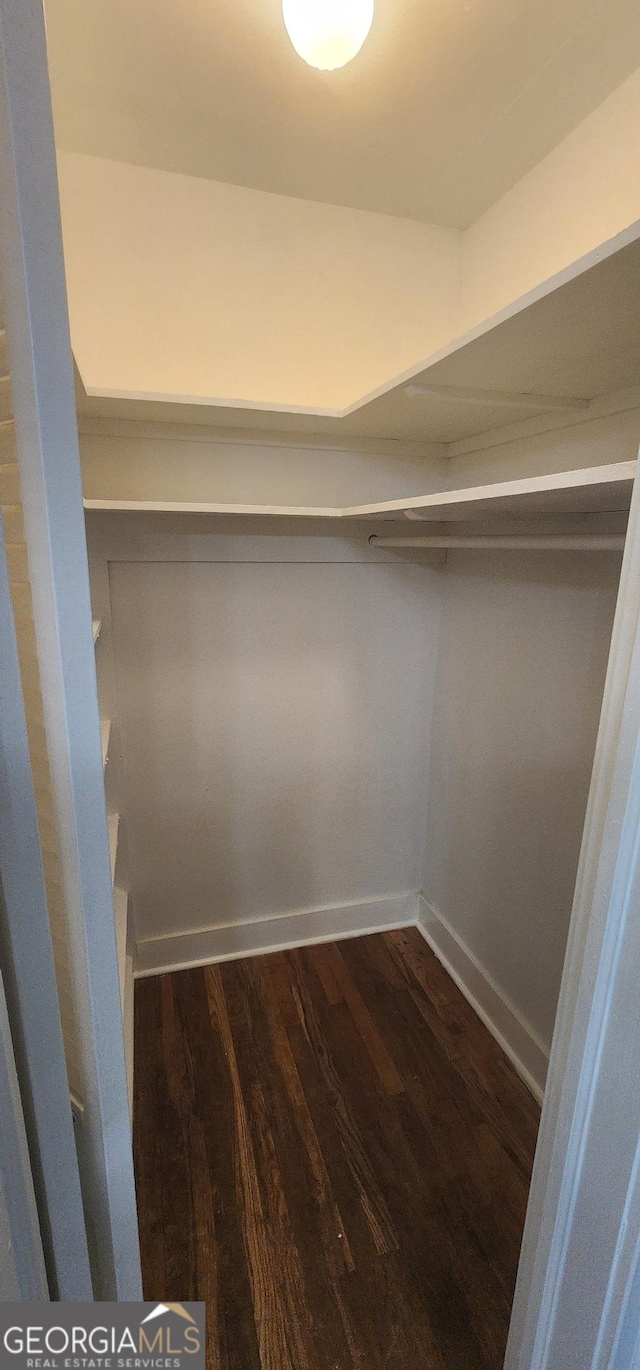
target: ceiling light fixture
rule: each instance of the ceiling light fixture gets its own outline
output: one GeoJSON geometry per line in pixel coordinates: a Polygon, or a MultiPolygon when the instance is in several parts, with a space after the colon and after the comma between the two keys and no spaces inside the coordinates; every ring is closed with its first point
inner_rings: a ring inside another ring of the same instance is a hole
{"type": "Polygon", "coordinates": [[[334,70],[347,64],[360,50],[370,30],[374,12],[374,0],[282,0],[283,15],[286,28],[294,48],[299,55],[308,64],[320,70],[334,70]]]}

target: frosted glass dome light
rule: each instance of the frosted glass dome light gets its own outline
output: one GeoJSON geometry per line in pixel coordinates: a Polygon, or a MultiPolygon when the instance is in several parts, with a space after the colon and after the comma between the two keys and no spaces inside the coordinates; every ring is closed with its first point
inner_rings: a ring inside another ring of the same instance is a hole
{"type": "Polygon", "coordinates": [[[282,8],[285,25],[295,51],[310,65],[321,70],[333,70],[344,66],[359,52],[370,30],[374,13],[374,0],[283,0],[282,8]]]}

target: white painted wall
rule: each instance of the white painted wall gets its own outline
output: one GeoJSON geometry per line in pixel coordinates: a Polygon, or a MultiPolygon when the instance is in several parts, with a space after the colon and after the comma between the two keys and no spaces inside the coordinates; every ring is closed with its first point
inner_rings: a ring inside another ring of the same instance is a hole
{"type": "Polygon", "coordinates": [[[157,424],[84,419],[80,439],[84,498],[89,499],[116,499],[272,504],[330,507],[397,498],[443,488],[446,468],[444,444],[406,445],[363,441],[350,447],[315,443],[230,439],[157,424]]]}
{"type": "Polygon", "coordinates": [[[640,163],[640,73],[639,69],[466,231],[463,244],[461,316],[465,330],[490,317],[627,230],[640,219],[639,169],[640,163]]]}
{"type": "Polygon", "coordinates": [[[581,469],[618,462],[636,460],[640,441],[640,394],[637,390],[618,397],[619,412],[598,414],[565,420],[565,427],[558,427],[558,418],[536,418],[504,429],[452,444],[445,464],[447,489],[460,489],[480,484],[581,469]]]}
{"type": "Polygon", "coordinates": [[[138,939],[167,938],[224,925],[239,929],[236,946],[243,945],[243,924],[279,915],[399,895],[418,888],[424,836],[431,702],[437,646],[439,570],[381,558],[364,544],[330,541],[319,551],[316,539],[222,538],[199,539],[190,559],[183,537],[179,561],[172,561],[168,534],[162,561],[158,534],[144,561],[144,543],[132,537],[111,553],[110,584],[132,897],[138,939]]]}
{"type": "Polygon", "coordinates": [[[553,1027],[607,661],[621,559],[615,555],[457,552],[449,554],[444,578],[443,605],[433,725],[424,879],[425,896],[540,1041],[548,1047],[553,1027]]]}

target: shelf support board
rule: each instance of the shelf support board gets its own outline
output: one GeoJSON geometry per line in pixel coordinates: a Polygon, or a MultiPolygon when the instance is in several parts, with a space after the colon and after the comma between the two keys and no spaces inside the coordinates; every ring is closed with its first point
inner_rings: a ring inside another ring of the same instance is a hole
{"type": "Polygon", "coordinates": [[[625,534],[523,535],[437,535],[418,537],[397,537],[372,534],[368,540],[370,545],[385,548],[428,550],[441,548],[450,549],[562,551],[624,551],[625,534]]]}
{"type": "Polygon", "coordinates": [[[582,411],[588,409],[591,400],[585,398],[544,394],[537,394],[530,392],[511,392],[478,388],[431,384],[413,384],[405,387],[405,395],[412,397],[433,397],[458,402],[515,407],[539,411],[544,410],[565,410],[582,411]]]}

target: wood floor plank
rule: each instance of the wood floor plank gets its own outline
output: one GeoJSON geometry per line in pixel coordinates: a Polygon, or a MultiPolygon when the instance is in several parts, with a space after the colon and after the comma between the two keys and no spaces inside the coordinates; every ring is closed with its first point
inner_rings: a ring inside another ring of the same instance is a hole
{"type": "MultiPolygon", "coordinates": [[[[373,1090],[374,1070],[366,1071],[367,1057],[354,1040],[353,1062],[347,1060],[348,1017],[345,1007],[334,1013],[333,1031],[323,1022],[324,1036],[332,1055],[334,1068],[348,1094],[353,1114],[359,1118],[369,1166],[384,1197],[396,1241],[394,1249],[379,1255],[377,1263],[377,1302],[374,1311],[371,1286],[362,1308],[367,1320],[375,1319],[378,1351],[374,1363],[402,1367],[420,1350],[429,1364],[440,1365],[445,1347],[451,1357],[459,1325],[464,1327],[464,1343],[468,1355],[472,1334],[468,1318],[460,1315],[465,1306],[465,1290],[457,1283],[458,1261],[451,1261],[443,1237],[449,1235],[432,1191],[431,1177],[425,1165],[425,1147],[412,1151],[403,1108],[405,1096],[390,1099],[382,1089],[373,1090]],[[386,1282],[390,1280],[393,1289],[394,1317],[390,1317],[386,1282]],[[455,1310],[451,1328],[445,1328],[446,1309],[455,1310]],[[396,1319],[404,1329],[403,1337],[398,1339],[396,1319]]],[[[473,1362],[480,1370],[484,1364],[480,1346],[474,1347],[473,1362]]],[[[369,1260],[367,1286],[371,1285],[374,1264],[369,1260]]]]}
{"type": "Polygon", "coordinates": [[[475,1099],[484,1116],[489,1113],[507,1145],[517,1147],[520,1162],[527,1174],[531,1151],[535,1148],[539,1115],[538,1105],[495,1041],[486,1030],[479,1031],[483,1026],[457,986],[446,976],[452,990],[443,1003],[442,970],[435,957],[425,957],[423,939],[415,928],[382,935],[385,943],[395,959],[405,963],[411,995],[416,1005],[459,1075],[464,1079],[469,1093],[475,1099]]]}
{"type": "MultiPolygon", "coordinates": [[[[179,973],[169,977],[178,1009],[182,1035],[187,1045],[191,1074],[183,1073],[183,1113],[191,1111],[201,1122],[207,1150],[206,1164],[213,1197],[216,1247],[214,1251],[199,1250],[192,1269],[182,1271],[182,1283],[188,1286],[194,1299],[205,1298],[206,1281],[201,1272],[214,1268],[216,1272],[216,1307],[207,1306],[208,1338],[211,1370],[262,1370],[244,1237],[244,1210],[238,1199],[238,1170],[236,1156],[235,1110],[232,1080],[222,1035],[212,1031],[210,1006],[205,971],[179,973]]],[[[199,1200],[197,1196],[205,1179],[195,1168],[191,1175],[191,1200],[182,1218],[184,1222],[194,1224],[199,1200]]],[[[158,1080],[160,1096],[165,1094],[161,1075],[158,1080]]],[[[170,1287],[179,1287],[177,1277],[170,1287]]]]}
{"type": "Polygon", "coordinates": [[[237,1040],[243,1023],[234,1010],[233,966],[228,967],[225,986],[217,966],[206,971],[207,989],[214,1027],[219,1033],[228,1063],[233,1093],[236,1155],[236,1191],[242,1214],[243,1231],[261,1363],[265,1370],[312,1370],[299,1256],[292,1240],[261,1080],[254,1074],[249,1086],[243,1084],[237,1052],[237,1040]],[[236,1038],[231,1028],[235,1018],[236,1038]]]}
{"type": "Polygon", "coordinates": [[[164,1130],[160,1125],[160,1094],[155,1084],[158,1074],[163,1069],[161,1037],[161,1001],[158,984],[145,979],[136,986],[136,1034],[134,1058],[144,1062],[144,1069],[137,1074],[133,1134],[134,1154],[144,1157],[145,1165],[137,1167],[136,1180],[139,1227],[141,1247],[145,1254],[145,1283],[150,1299],[161,1298],[160,1292],[167,1284],[164,1252],[166,1225],[163,1188],[164,1168],[167,1145],[164,1130]],[[141,1026],[145,1036],[139,1037],[141,1026]]]}
{"type": "MultiPolygon", "coordinates": [[[[425,1053],[425,1033],[421,1037],[416,1006],[398,987],[394,969],[385,977],[376,973],[385,958],[384,941],[377,945],[377,939],[362,939],[347,945],[344,949],[365,994],[374,994],[371,1003],[386,1025],[387,1037],[404,1063],[408,1093],[425,1133],[421,1142],[419,1129],[413,1129],[417,1154],[422,1151],[424,1171],[432,1170],[437,1184],[427,1203],[429,1213],[440,1216],[438,1244],[445,1252],[453,1236],[456,1244],[450,1258],[463,1286],[469,1310],[479,1307],[485,1342],[503,1347],[527,1199],[528,1182],[515,1155],[518,1146],[504,1145],[504,1132],[512,1126],[503,1118],[495,1137],[490,1125],[495,1122],[495,1109],[483,1092],[478,1096],[473,1073],[470,1084],[464,1070],[454,1070],[436,1035],[425,1053]],[[493,1147],[491,1167],[487,1163],[487,1137],[493,1147]],[[495,1189],[489,1198],[487,1188],[491,1178],[495,1189]],[[430,1071],[426,1073],[423,1064],[428,1055],[430,1071]]],[[[487,1033],[474,1014],[476,1032],[487,1033]]],[[[502,1362],[490,1353],[489,1364],[502,1362]]],[[[486,1363],[478,1353],[477,1365],[486,1363]]],[[[468,1310],[469,1325],[475,1321],[468,1310]]]]}
{"type": "Polygon", "coordinates": [[[328,1097],[331,1101],[341,1140],[354,1183],[378,1254],[382,1254],[396,1248],[398,1243],[385,1199],[378,1184],[364,1144],[362,1134],[337,1071],[326,1036],[322,1029],[313,995],[309,992],[304,971],[304,963],[301,953],[292,952],[291,960],[298,973],[293,993],[303,1030],[320,1070],[328,1097]]]}
{"type": "Polygon", "coordinates": [[[381,1081],[387,1091],[393,1095],[403,1092],[404,1086],[387,1048],[383,1036],[378,1030],[351,974],[342,954],[339,944],[328,945],[325,950],[331,954],[335,980],[342,990],[342,998],[348,1007],[381,1081]]]}
{"type": "Polygon", "coordinates": [[[289,1101],[292,1127],[297,1131],[297,1146],[295,1135],[291,1139],[292,1151],[301,1145],[310,1170],[314,1200],[322,1233],[323,1257],[332,1273],[337,1277],[356,1268],[343,1219],[332,1186],[325,1159],[309,1109],[299,1072],[297,1062],[285,1029],[266,968],[262,967],[266,972],[260,976],[259,992],[261,997],[266,1028],[270,1036],[274,1062],[279,1070],[282,1084],[289,1101]]]}
{"type": "MultiPolygon", "coordinates": [[[[300,1325],[301,1339],[307,1343],[310,1363],[316,1365],[323,1354],[332,1356],[337,1364],[353,1364],[342,1320],[338,1286],[339,1277],[354,1264],[338,1212],[319,1205],[314,1164],[318,1164],[317,1141],[306,1126],[303,1134],[313,1150],[310,1156],[296,1128],[291,1105],[292,1098],[301,1104],[296,1089],[289,1095],[280,1069],[282,1061],[288,1070],[292,1059],[274,1052],[273,1022],[267,1010],[268,994],[263,994],[264,966],[257,961],[239,961],[225,976],[226,999],[229,1005],[240,1077],[245,1085],[257,1140],[256,1151],[265,1212],[272,1214],[272,1241],[282,1249],[281,1261],[284,1272],[288,1263],[295,1276],[288,1288],[282,1288],[281,1299],[288,1320],[300,1325]]],[[[326,1172],[321,1178],[326,1189],[326,1172]]]]}
{"type": "MultiPolygon", "coordinates": [[[[401,1048],[414,1041],[415,1025],[410,1016],[404,1024],[404,1039],[397,1041],[398,1061],[404,1059],[410,1102],[396,1101],[402,1120],[402,1145],[396,1133],[392,1140],[400,1174],[405,1182],[399,1185],[390,1175],[379,1153],[376,1158],[378,1171],[385,1176],[385,1191],[397,1230],[404,1234],[405,1263],[411,1271],[414,1286],[421,1289],[424,1306],[430,1309],[430,1324],[438,1329],[439,1340],[453,1359],[462,1310],[468,1343],[475,1329],[474,1308],[486,1304],[482,1320],[483,1339],[509,1319],[501,1285],[487,1262],[494,1249],[493,1233],[483,1234],[491,1215],[480,1191],[468,1184],[469,1156],[477,1145],[474,1133],[478,1118],[472,1104],[465,1110],[464,1086],[459,1081],[454,1092],[459,1095],[454,1128],[449,1126],[432,1099],[442,1097],[450,1071],[435,1042],[429,1055],[446,1071],[427,1092],[416,1076],[412,1051],[403,1055],[401,1048]],[[449,1325],[444,1314],[449,1307],[459,1312],[449,1325]],[[413,1166],[407,1161],[407,1142],[413,1147],[413,1166]]],[[[479,1367],[494,1363],[491,1355],[487,1361],[479,1339],[471,1362],[479,1367]]],[[[383,1022],[392,1016],[381,990],[375,1006],[383,1022]]]]}
{"type": "Polygon", "coordinates": [[[314,962],[315,970],[321,982],[327,1001],[333,1005],[344,1002],[344,994],[339,965],[336,975],[336,964],[338,948],[336,944],[327,943],[314,947],[314,962]]]}
{"type": "Polygon", "coordinates": [[[499,1048],[418,934],[410,929],[145,979],[136,984],[134,1141],[145,1298],[206,1300],[209,1370],[494,1370],[501,1370],[538,1121],[538,1108],[499,1048]]]}

